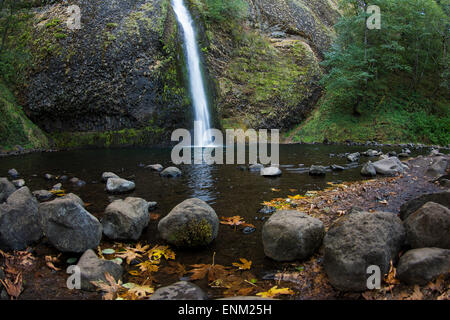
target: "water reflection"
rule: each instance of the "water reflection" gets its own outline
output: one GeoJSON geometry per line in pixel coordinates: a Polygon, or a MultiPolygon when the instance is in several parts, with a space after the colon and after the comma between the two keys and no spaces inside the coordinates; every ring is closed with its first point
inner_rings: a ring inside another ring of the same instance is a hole
{"type": "MultiPolygon", "coordinates": [[[[198,198],[210,204],[214,204],[217,197],[215,185],[215,180],[213,177],[213,171],[217,170],[216,166],[207,164],[209,158],[204,159],[203,158],[203,153],[205,148],[199,147],[192,147],[192,164],[194,159],[203,159],[203,160],[201,164],[193,164],[188,166],[190,170],[188,181],[188,186],[190,190],[193,197],[198,198]]],[[[209,153],[206,151],[205,155],[209,153]]]]}

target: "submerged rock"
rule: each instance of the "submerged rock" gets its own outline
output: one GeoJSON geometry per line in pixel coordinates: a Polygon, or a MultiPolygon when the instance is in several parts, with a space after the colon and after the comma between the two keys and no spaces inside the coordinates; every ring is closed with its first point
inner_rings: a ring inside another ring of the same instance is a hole
{"type": "Polygon", "coordinates": [[[404,222],[408,242],[413,248],[434,247],[450,249],[450,210],[442,205],[432,202],[428,202],[419,209],[408,217],[404,222]]]}
{"type": "Polygon", "coordinates": [[[0,178],[0,203],[2,203],[6,201],[8,197],[16,191],[16,189],[14,185],[6,178],[0,178]]]}
{"type": "Polygon", "coordinates": [[[194,284],[190,282],[184,281],[180,281],[169,286],[168,286],[157,289],[150,297],[149,300],[207,300],[207,295],[201,288],[194,284]]]}
{"type": "Polygon", "coordinates": [[[274,177],[279,176],[283,173],[282,172],[278,167],[269,167],[265,168],[262,168],[260,172],[261,176],[270,177],[274,177]]]}
{"type": "Polygon", "coordinates": [[[335,221],[327,233],[324,239],[324,267],[331,284],[336,288],[340,290],[357,291],[363,291],[367,290],[367,268],[371,265],[379,266],[382,274],[388,273],[390,266],[390,261],[395,260],[405,240],[405,231],[400,219],[395,214],[387,212],[361,212],[356,210],[351,213],[335,221]]]}
{"type": "Polygon", "coordinates": [[[262,239],[264,247],[264,251],[265,255],[277,261],[283,261],[304,260],[308,258],[321,246],[325,231],[323,223],[319,220],[299,211],[291,210],[285,210],[277,212],[270,217],[263,227],[262,234],[262,239]]]}
{"type": "Polygon", "coordinates": [[[52,201],[41,203],[39,207],[39,222],[43,230],[49,241],[54,247],[63,252],[76,252],[80,253],[98,246],[100,242],[102,234],[102,227],[98,219],[85,210],[78,202],[72,199],[57,199],[52,201]]]}
{"type": "Polygon", "coordinates": [[[414,285],[412,284],[424,285],[438,277],[438,276],[448,274],[450,271],[450,250],[438,248],[421,248],[417,249],[413,249],[406,252],[400,259],[397,269],[397,278],[408,284],[414,285]]]}
{"type": "Polygon", "coordinates": [[[19,189],[9,196],[6,203],[0,205],[0,248],[3,250],[24,250],[27,246],[40,239],[43,234],[38,222],[38,203],[27,187],[24,187],[19,189]]]}
{"type": "Polygon", "coordinates": [[[107,181],[106,188],[108,192],[113,193],[124,193],[129,192],[135,189],[135,183],[121,178],[109,178],[107,181]]]}
{"type": "Polygon", "coordinates": [[[160,173],[160,176],[165,177],[178,177],[182,175],[181,171],[178,168],[174,167],[169,167],[165,169],[160,173]]]}
{"type": "Polygon", "coordinates": [[[104,216],[101,221],[103,228],[103,232],[108,238],[116,240],[138,240],[141,235],[143,230],[148,224],[150,218],[148,213],[149,203],[143,199],[139,198],[129,197],[124,200],[117,200],[113,202],[106,208],[104,216]]]}
{"type": "Polygon", "coordinates": [[[98,258],[94,251],[90,249],[87,249],[78,261],[77,265],[80,269],[81,274],[81,289],[89,291],[95,291],[97,287],[91,282],[102,281],[108,283],[105,276],[105,273],[109,273],[117,281],[122,279],[123,267],[118,264],[114,262],[109,260],[105,260],[98,258]]]}
{"type": "Polygon", "coordinates": [[[193,198],[184,201],[171,210],[169,214],[159,221],[158,227],[161,237],[169,243],[179,246],[194,247],[208,245],[217,237],[219,228],[219,220],[214,210],[205,202],[197,198],[193,198]]]}
{"type": "Polygon", "coordinates": [[[447,191],[432,193],[422,195],[416,198],[410,200],[404,203],[400,208],[400,217],[402,220],[406,220],[408,216],[415,212],[427,202],[432,202],[440,204],[450,209],[450,192],[448,189],[447,191]]]}

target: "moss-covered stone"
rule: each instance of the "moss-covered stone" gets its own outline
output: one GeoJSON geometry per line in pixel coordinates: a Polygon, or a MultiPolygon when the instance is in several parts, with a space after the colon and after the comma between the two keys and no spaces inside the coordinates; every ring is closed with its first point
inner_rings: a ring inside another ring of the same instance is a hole
{"type": "Polygon", "coordinates": [[[177,246],[184,247],[192,247],[203,246],[209,244],[213,239],[212,227],[205,218],[200,220],[193,220],[189,221],[187,225],[184,226],[175,232],[171,235],[170,242],[177,246]]]}

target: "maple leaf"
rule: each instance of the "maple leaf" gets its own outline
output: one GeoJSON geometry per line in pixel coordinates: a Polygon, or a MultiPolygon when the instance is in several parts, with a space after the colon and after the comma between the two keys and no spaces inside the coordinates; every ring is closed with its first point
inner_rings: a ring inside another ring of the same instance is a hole
{"type": "Polygon", "coordinates": [[[102,280],[98,281],[91,281],[92,284],[97,287],[97,290],[104,292],[103,299],[106,300],[113,300],[117,295],[119,291],[122,287],[121,284],[122,284],[120,280],[116,283],[116,282],[113,276],[107,272],[105,272],[105,276],[106,282],[102,280]]]}
{"type": "Polygon", "coordinates": [[[147,285],[137,285],[128,290],[129,293],[134,295],[138,298],[141,299],[146,297],[154,293],[154,288],[151,287],[147,285]]]}
{"type": "Polygon", "coordinates": [[[18,273],[14,281],[8,280],[10,279],[0,280],[0,283],[2,283],[6,290],[8,294],[12,298],[18,298],[22,291],[22,281],[23,283],[22,277],[22,273],[18,273]]]}
{"type": "Polygon", "coordinates": [[[127,247],[126,246],[125,251],[119,252],[116,256],[123,259],[126,259],[127,264],[129,264],[134,260],[142,257],[142,254],[136,252],[134,248],[127,247]]]}
{"type": "Polygon", "coordinates": [[[142,272],[157,272],[159,269],[159,267],[152,262],[154,261],[148,260],[137,265],[142,272]]]}
{"type": "Polygon", "coordinates": [[[55,271],[59,271],[62,269],[55,267],[54,263],[60,262],[59,261],[59,257],[60,255],[56,256],[58,257],[46,256],[45,257],[46,265],[51,269],[55,271]]]}
{"type": "Polygon", "coordinates": [[[169,267],[164,268],[163,271],[167,273],[168,274],[175,274],[179,277],[181,277],[185,274],[187,273],[185,266],[178,262],[170,261],[169,262],[169,267]]]}
{"type": "Polygon", "coordinates": [[[401,282],[397,279],[396,278],[396,268],[393,267],[393,263],[391,259],[390,263],[390,267],[389,271],[387,275],[385,275],[385,280],[384,278],[385,283],[386,283],[390,285],[396,285],[400,283],[401,282]]]}
{"type": "Polygon", "coordinates": [[[255,228],[255,226],[251,224],[247,223],[239,216],[235,216],[231,217],[221,217],[220,224],[228,225],[236,227],[239,226],[250,227],[255,228]]]}
{"type": "Polygon", "coordinates": [[[228,274],[228,268],[221,265],[215,264],[215,254],[214,252],[212,264],[195,264],[190,266],[195,268],[187,272],[192,273],[190,280],[199,280],[204,278],[207,276],[209,282],[213,282],[222,277],[228,274]]]}
{"type": "Polygon", "coordinates": [[[287,288],[280,288],[279,290],[277,286],[275,286],[265,292],[261,292],[256,294],[258,296],[260,296],[266,298],[270,298],[275,297],[279,295],[293,295],[294,293],[291,289],[287,288]]]}
{"type": "Polygon", "coordinates": [[[237,263],[237,262],[231,264],[234,266],[238,268],[240,269],[238,270],[249,270],[251,268],[252,262],[244,258],[240,258],[241,263],[237,263]]]}
{"type": "Polygon", "coordinates": [[[163,257],[167,260],[174,260],[175,258],[175,254],[170,248],[169,250],[169,246],[162,246],[158,245],[154,247],[148,252],[149,259],[155,262],[155,263],[159,263],[162,257],[163,257]]]}

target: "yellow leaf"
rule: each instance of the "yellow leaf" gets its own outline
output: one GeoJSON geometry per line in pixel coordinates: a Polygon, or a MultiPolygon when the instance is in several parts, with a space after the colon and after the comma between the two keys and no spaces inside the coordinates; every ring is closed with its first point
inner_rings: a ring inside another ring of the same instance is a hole
{"type": "Polygon", "coordinates": [[[265,292],[261,292],[256,294],[258,296],[260,296],[266,298],[270,298],[275,297],[279,295],[293,295],[294,293],[291,289],[287,288],[280,288],[279,290],[277,286],[274,286],[269,290],[265,292]]]}
{"type": "Polygon", "coordinates": [[[252,262],[244,258],[240,258],[240,261],[243,263],[232,263],[232,265],[239,268],[239,270],[249,270],[251,268],[252,262]]]}

